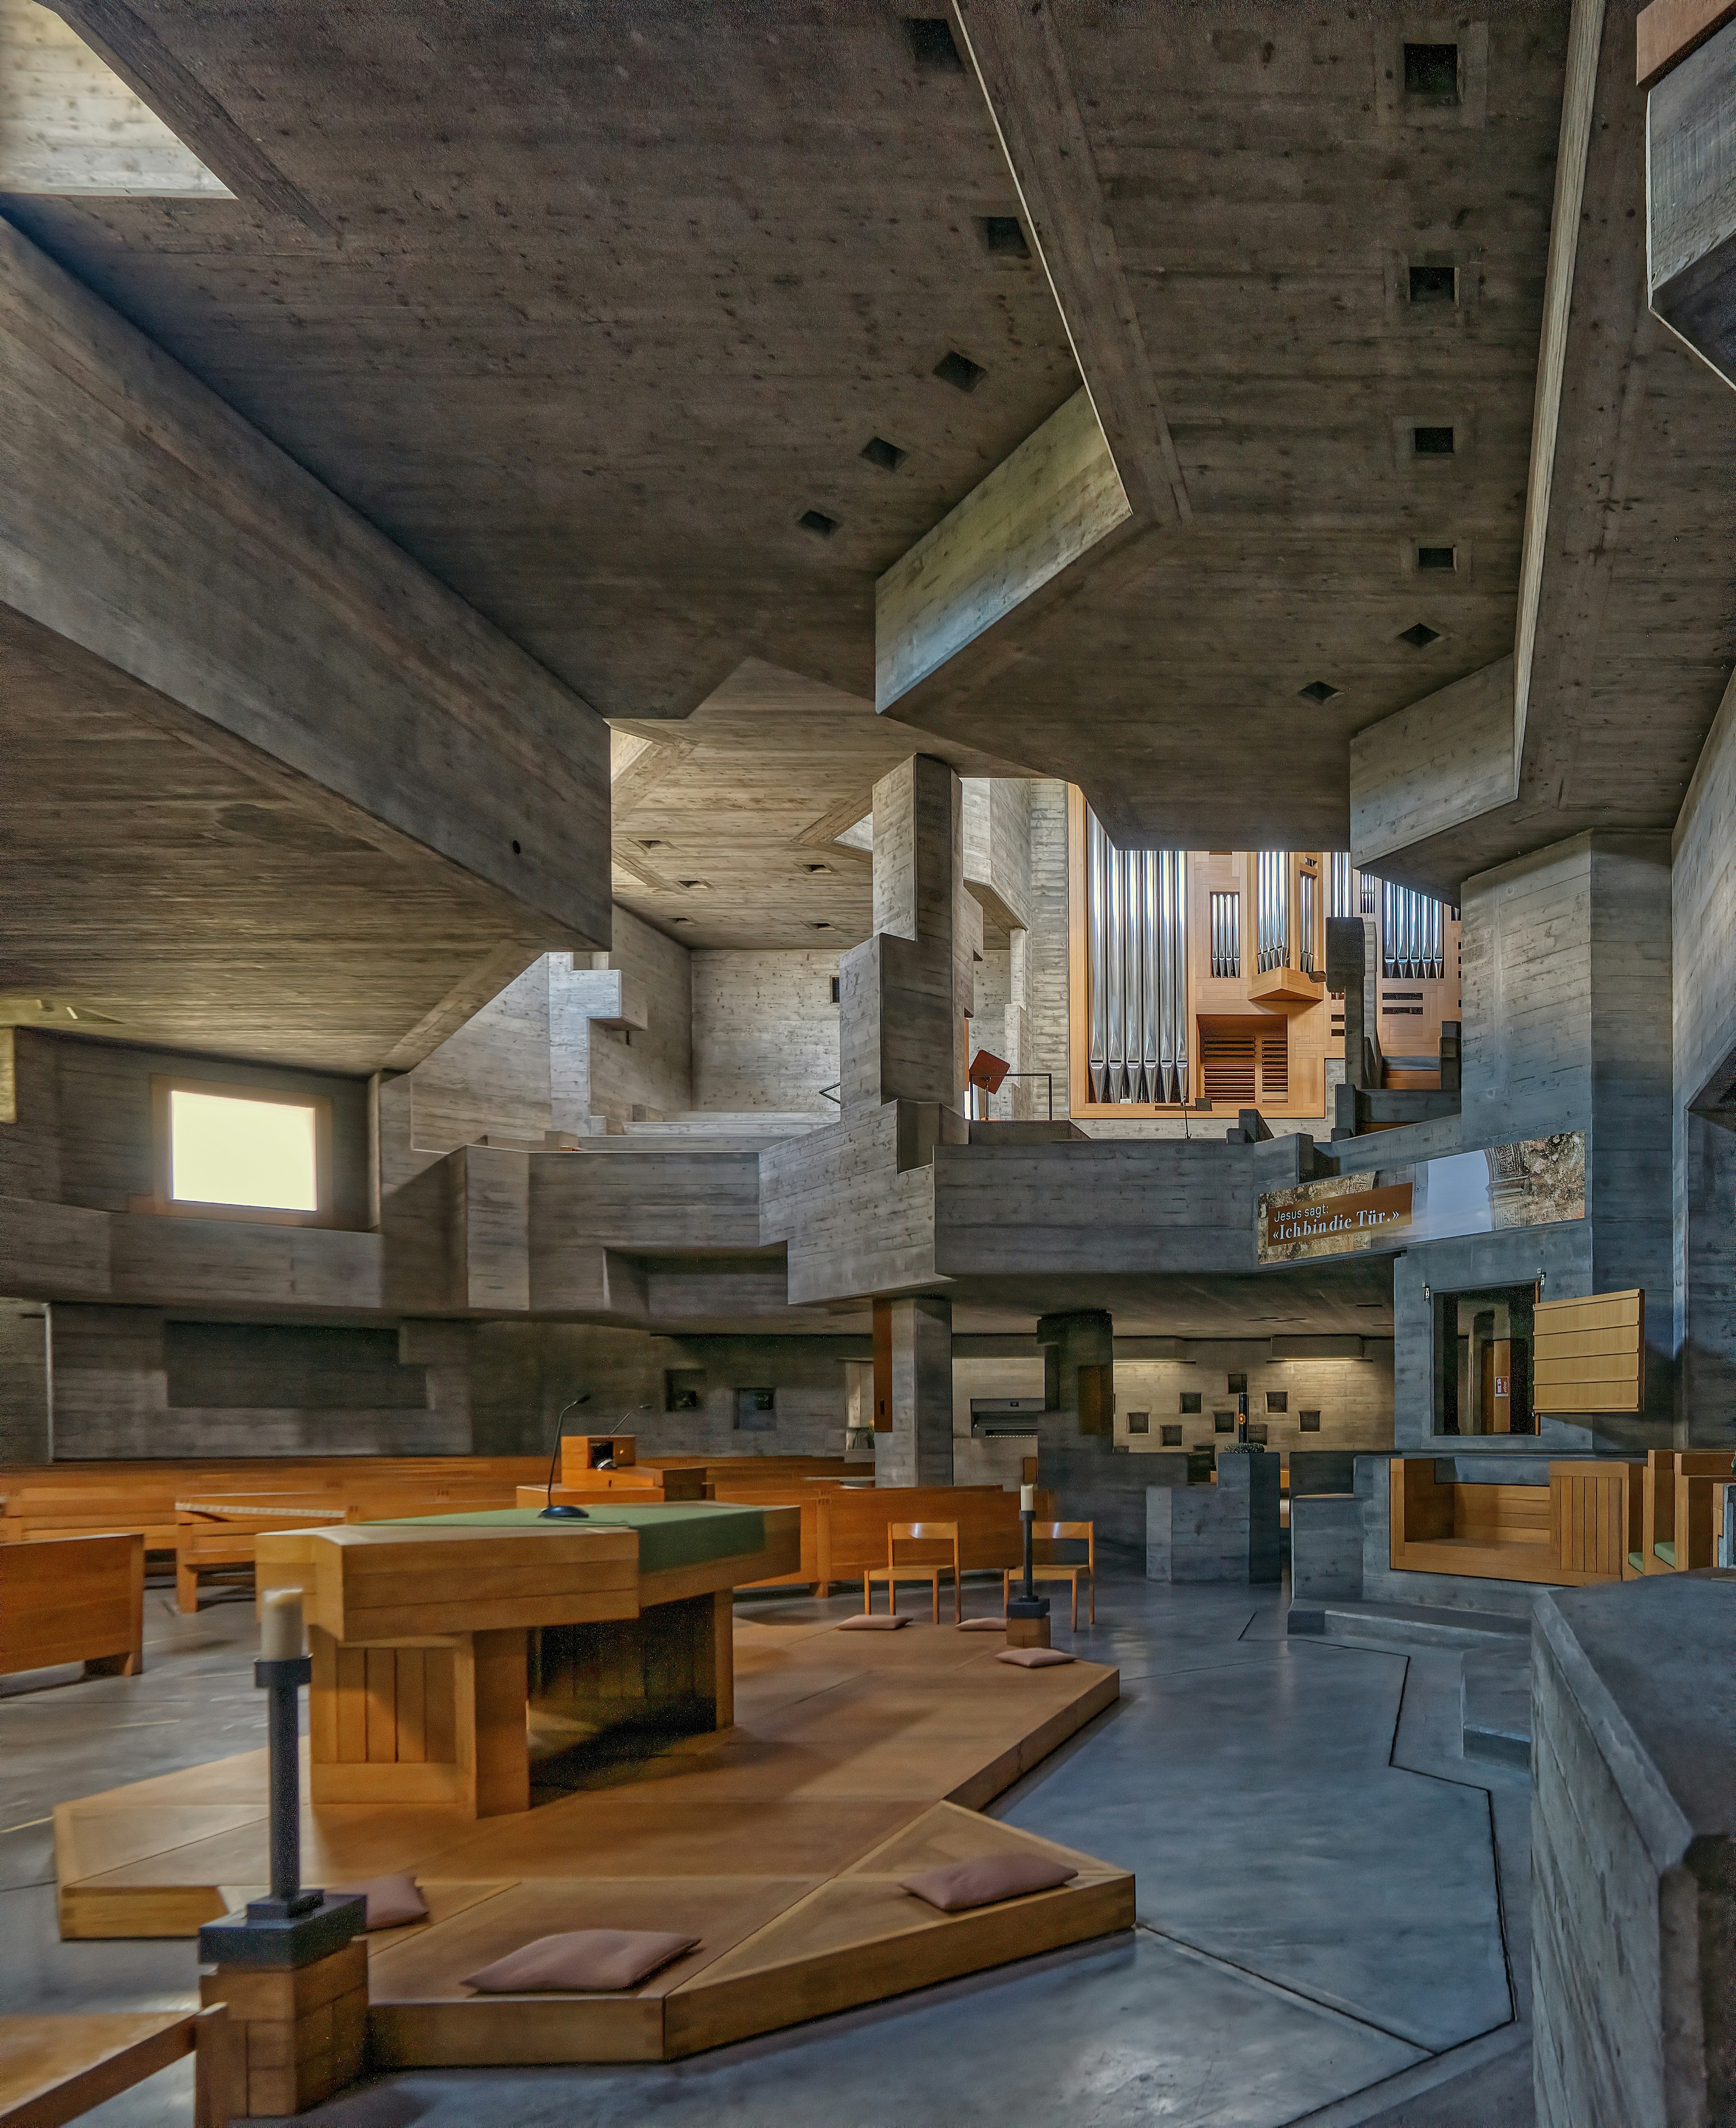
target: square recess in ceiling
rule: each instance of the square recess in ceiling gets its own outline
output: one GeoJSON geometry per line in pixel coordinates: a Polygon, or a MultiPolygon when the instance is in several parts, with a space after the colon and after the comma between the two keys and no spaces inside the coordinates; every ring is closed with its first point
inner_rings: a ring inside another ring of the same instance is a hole
{"type": "Polygon", "coordinates": [[[950,20],[943,17],[905,18],[904,26],[914,64],[921,70],[959,72],[965,70],[954,37],[950,20]]]}
{"type": "Polygon", "coordinates": [[[1455,454],[1455,431],[1452,426],[1441,425],[1418,425],[1412,429],[1412,449],[1416,457],[1439,458],[1453,457],[1455,454]]]}
{"type": "Polygon", "coordinates": [[[1454,43],[1406,43],[1402,50],[1405,96],[1433,105],[1456,105],[1460,100],[1459,47],[1454,43]]]}
{"type": "Polygon", "coordinates": [[[956,350],[949,350],[935,366],[932,373],[935,378],[966,392],[972,392],[987,373],[984,368],[956,350]]]}
{"type": "Polygon", "coordinates": [[[875,467],[888,472],[895,472],[908,455],[908,452],[876,435],[863,447],[860,455],[875,467]]]}
{"type": "Polygon", "coordinates": [[[804,512],[798,520],[799,526],[817,536],[829,539],[838,528],[839,521],[817,510],[811,509],[804,512]]]}
{"type": "Polygon", "coordinates": [[[1020,221],[1015,216],[993,216],[984,218],[981,226],[985,248],[991,255],[1024,259],[1030,258],[1030,248],[1020,221]]]}
{"type": "Polygon", "coordinates": [[[1316,705],[1321,705],[1335,697],[1340,691],[1321,680],[1315,680],[1298,690],[1299,696],[1316,705]]]}
{"type": "Polygon", "coordinates": [[[1451,306],[1457,302],[1457,268],[1450,264],[1411,264],[1408,269],[1408,298],[1412,304],[1436,304],[1451,306]]]}
{"type": "Polygon", "coordinates": [[[1416,555],[1416,568],[1420,572],[1453,572],[1456,568],[1456,548],[1451,545],[1418,546],[1416,555]]]}
{"type": "Polygon", "coordinates": [[[1431,629],[1425,624],[1420,621],[1402,632],[1398,639],[1418,650],[1425,648],[1440,639],[1440,632],[1431,629]]]}

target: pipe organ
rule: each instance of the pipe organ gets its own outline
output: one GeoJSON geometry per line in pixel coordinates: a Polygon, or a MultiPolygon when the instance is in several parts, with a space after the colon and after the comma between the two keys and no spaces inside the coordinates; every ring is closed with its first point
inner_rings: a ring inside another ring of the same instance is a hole
{"type": "Polygon", "coordinates": [[[1207,1104],[1223,1110],[1255,1104],[1271,1114],[1314,1118],[1327,1114],[1326,1057],[1342,1056],[1343,1003],[1325,993],[1325,924],[1327,917],[1360,917],[1373,935],[1369,1023],[1401,1085],[1421,1083],[1439,1052],[1441,1021],[1459,1017],[1457,913],[1425,895],[1357,870],[1347,853],[1117,851],[1076,791],[1070,810],[1071,1080],[1074,1115],[1149,1115],[1207,1104]]]}

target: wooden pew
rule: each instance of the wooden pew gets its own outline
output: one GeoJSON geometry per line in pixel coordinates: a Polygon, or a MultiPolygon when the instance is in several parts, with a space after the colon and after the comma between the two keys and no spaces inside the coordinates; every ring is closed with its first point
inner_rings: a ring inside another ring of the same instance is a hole
{"type": "Polygon", "coordinates": [[[942,1519],[958,1522],[961,1570],[1003,1569],[1022,1565],[1022,1547],[1017,1494],[998,1486],[825,1489],[818,1504],[820,1580],[862,1580],[870,1567],[886,1565],[888,1527],[890,1522],[942,1519]]]}
{"type": "Polygon", "coordinates": [[[1628,1554],[1638,1543],[1642,1508],[1642,1465],[1622,1461],[1570,1460],[1550,1463],[1548,1485],[1441,1483],[1435,1475],[1436,1458],[1396,1458],[1391,1465],[1391,1563],[1395,1570],[1572,1586],[1621,1579],[1628,1571],[1628,1554]]]}
{"type": "Polygon", "coordinates": [[[233,1493],[223,1499],[178,1502],[176,1573],[178,1608],[185,1613],[197,1612],[199,1573],[254,1565],[256,1537],[268,1532],[515,1506],[516,1489],[497,1480],[465,1483],[443,1478],[378,1482],[372,1485],[274,1494],[233,1493]]]}
{"type": "Polygon", "coordinates": [[[0,1673],[7,1674],[82,1661],[86,1677],[111,1674],[136,1675],[142,1669],[142,1613],[145,1543],[139,1532],[55,1539],[0,1551],[0,1673]]]}
{"type": "Polygon", "coordinates": [[[177,1548],[177,1500],[244,1493],[344,1494],[358,1486],[431,1482],[501,1483],[510,1500],[511,1489],[547,1470],[541,1457],[353,1456],[144,1460],[0,1468],[0,1543],[27,1542],[65,1537],[134,1531],[144,1536],[147,1551],[173,1552],[177,1548]]]}

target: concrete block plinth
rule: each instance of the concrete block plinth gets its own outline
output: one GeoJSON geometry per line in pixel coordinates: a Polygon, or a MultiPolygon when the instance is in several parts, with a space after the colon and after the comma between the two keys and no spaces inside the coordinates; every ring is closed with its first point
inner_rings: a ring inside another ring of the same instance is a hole
{"type": "Polygon", "coordinates": [[[1305,1607],[1330,1600],[1360,1599],[1363,1595],[1363,1505],[1354,1494],[1293,1496],[1290,1507],[1292,1602],[1305,1607]]]}
{"type": "Polygon", "coordinates": [[[1279,1549],[1279,1460],[1275,1455],[1226,1453],[1220,1457],[1216,1485],[1150,1487],[1146,1493],[1146,1578],[1171,1583],[1219,1581],[1274,1584],[1282,1577],[1279,1549]]]}

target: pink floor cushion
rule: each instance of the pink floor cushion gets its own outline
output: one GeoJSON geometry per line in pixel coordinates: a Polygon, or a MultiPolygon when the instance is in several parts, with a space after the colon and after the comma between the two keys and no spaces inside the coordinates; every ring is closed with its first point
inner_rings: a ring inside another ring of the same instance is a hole
{"type": "Polygon", "coordinates": [[[538,1938],[465,1978],[460,1984],[485,1993],[519,1993],[563,1992],[600,1993],[630,1989],[678,1956],[697,1947],[700,1939],[666,1932],[588,1929],[538,1938]]]}
{"type": "Polygon", "coordinates": [[[908,1617],[865,1613],[853,1615],[841,1622],[838,1630],[861,1631],[891,1631],[901,1629],[910,1622],[908,1617]]]}
{"type": "Polygon", "coordinates": [[[1028,1669],[1033,1669],[1071,1663],[1076,1659],[1071,1655],[1053,1648],[1035,1647],[1017,1647],[1003,1650],[995,1657],[997,1660],[1028,1669]]]}
{"type": "Polygon", "coordinates": [[[1006,1622],[1003,1617],[967,1618],[959,1622],[957,1630],[966,1632],[1004,1633],[1006,1622]]]}
{"type": "Polygon", "coordinates": [[[1055,1888],[1078,1876],[1076,1868],[1026,1850],[998,1853],[919,1872],[902,1880],[899,1887],[942,1911],[956,1912],[1055,1888]]]}
{"type": "Polygon", "coordinates": [[[365,1930],[369,1932],[394,1928],[429,1918],[429,1908],[411,1874],[387,1874],[349,1885],[328,1888],[333,1895],[360,1896],[366,1898],[365,1930]]]}

